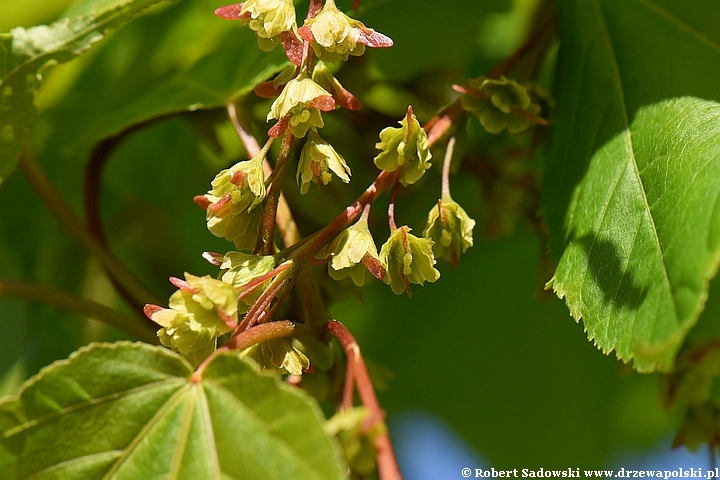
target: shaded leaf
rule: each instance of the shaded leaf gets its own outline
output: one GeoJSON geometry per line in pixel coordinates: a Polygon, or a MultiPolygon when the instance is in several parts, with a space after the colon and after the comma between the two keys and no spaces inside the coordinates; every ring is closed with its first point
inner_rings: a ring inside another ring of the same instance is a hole
{"type": "Polygon", "coordinates": [[[66,360],[55,363],[25,384],[16,397],[9,397],[0,404],[0,470],[7,479],[32,478],[85,479],[156,478],[221,479],[342,479],[344,472],[333,444],[324,431],[320,411],[305,394],[284,384],[274,377],[257,373],[255,367],[232,354],[220,355],[206,368],[200,381],[193,381],[191,366],[180,357],[162,348],[136,343],[121,342],[116,344],[97,344],[81,349],[66,360]]]}
{"type": "Polygon", "coordinates": [[[288,62],[280,48],[268,54],[259,50],[253,31],[216,17],[213,12],[215,3],[210,0],[198,0],[191,2],[182,2],[157,15],[140,18],[114,36],[74,81],[74,87],[70,94],[42,113],[56,127],[47,145],[62,144],[61,160],[68,163],[81,161],[98,141],[116,135],[134,125],[183,112],[221,108],[241,96],[252,92],[254,86],[280,71],[288,62]],[[65,118],[73,118],[74,122],[66,122],[65,118]]]}
{"type": "Polygon", "coordinates": [[[33,102],[45,68],[52,64],[67,62],[89,48],[94,43],[102,39],[107,31],[120,26],[142,10],[161,0],[116,0],[92,3],[84,2],[76,11],[78,15],[60,20],[48,26],[38,26],[27,29],[18,27],[0,35],[0,113],[0,184],[15,170],[22,149],[29,138],[29,129],[35,118],[36,112],[33,102]]]}
{"type": "Polygon", "coordinates": [[[544,210],[551,232],[551,248],[560,261],[551,285],[560,298],[564,298],[574,318],[583,319],[589,337],[605,354],[615,350],[620,360],[631,361],[639,371],[669,370],[687,331],[694,325],[706,299],[709,279],[715,274],[720,246],[720,211],[717,207],[720,184],[720,94],[715,85],[720,71],[720,36],[703,17],[708,15],[720,18],[712,2],[704,1],[705,8],[686,8],[686,2],[638,0],[591,0],[561,3],[560,16],[562,46],[559,61],[557,124],[545,184],[544,210]]]}

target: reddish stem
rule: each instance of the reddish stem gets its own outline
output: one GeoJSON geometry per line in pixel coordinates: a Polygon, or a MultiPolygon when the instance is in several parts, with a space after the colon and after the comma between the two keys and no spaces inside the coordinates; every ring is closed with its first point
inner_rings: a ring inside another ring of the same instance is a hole
{"type": "Polygon", "coordinates": [[[308,10],[307,19],[311,19],[315,17],[319,12],[322,9],[324,1],[322,0],[310,0],[310,2],[308,10]]]}
{"type": "Polygon", "coordinates": [[[429,149],[449,131],[457,119],[459,117],[464,114],[460,98],[459,98],[446,107],[437,115],[427,122],[423,127],[427,134],[429,149]]]}
{"type": "Polygon", "coordinates": [[[313,259],[315,255],[321,248],[334,239],[337,234],[352,223],[362,212],[366,205],[373,202],[377,197],[394,183],[392,172],[382,171],[376,179],[356,201],[345,209],[343,212],[325,227],[314,235],[312,241],[310,241],[297,250],[292,257],[296,259],[299,263],[305,263],[313,259]]]}
{"type": "Polygon", "coordinates": [[[353,367],[354,363],[348,358],[347,362],[346,369],[341,407],[343,409],[348,409],[352,408],[353,403],[355,380],[354,369],[353,367]]]}
{"type": "Polygon", "coordinates": [[[267,280],[276,276],[281,272],[290,268],[293,266],[293,262],[285,262],[264,275],[260,276],[241,286],[240,287],[242,290],[238,297],[238,300],[241,300],[267,280]]]}
{"type": "Polygon", "coordinates": [[[391,233],[397,230],[394,213],[395,209],[395,202],[398,190],[398,185],[397,183],[393,189],[390,201],[388,207],[388,220],[390,231],[391,233]]]}
{"type": "Polygon", "coordinates": [[[273,242],[278,203],[281,192],[282,184],[294,136],[288,130],[283,137],[277,163],[271,177],[274,175],[270,188],[266,196],[266,202],[263,214],[261,232],[258,242],[260,245],[258,254],[263,255],[273,254],[274,246],[273,242]]]}
{"type": "Polygon", "coordinates": [[[274,278],[258,299],[252,306],[236,330],[233,336],[238,335],[247,329],[258,323],[261,315],[270,304],[280,290],[288,281],[288,275],[283,274],[281,273],[274,278]]]}
{"type": "MultiPolygon", "coordinates": [[[[365,422],[364,428],[367,432],[379,423],[384,423],[385,414],[380,407],[359,347],[355,339],[346,327],[336,320],[330,320],[326,325],[327,330],[338,339],[347,357],[348,367],[348,375],[352,374],[362,403],[368,409],[369,414],[365,422]]],[[[403,480],[399,469],[388,433],[384,428],[382,433],[376,436],[374,442],[378,467],[379,480],[403,480]]]]}
{"type": "Polygon", "coordinates": [[[272,339],[277,338],[288,337],[292,335],[295,329],[295,325],[289,320],[276,321],[259,324],[246,330],[239,334],[233,337],[225,343],[224,347],[231,349],[244,350],[256,344],[272,339]]]}
{"type": "Polygon", "coordinates": [[[234,349],[242,351],[256,344],[275,338],[279,338],[291,336],[296,326],[291,322],[287,320],[283,320],[259,325],[233,337],[221,347],[216,350],[203,361],[198,367],[194,373],[191,382],[198,383],[202,381],[202,374],[207,366],[221,353],[234,349]]]}
{"type": "Polygon", "coordinates": [[[444,159],[442,174],[442,183],[441,198],[446,201],[451,199],[449,183],[450,169],[451,162],[454,150],[455,143],[456,139],[453,135],[448,142],[444,159]]]}

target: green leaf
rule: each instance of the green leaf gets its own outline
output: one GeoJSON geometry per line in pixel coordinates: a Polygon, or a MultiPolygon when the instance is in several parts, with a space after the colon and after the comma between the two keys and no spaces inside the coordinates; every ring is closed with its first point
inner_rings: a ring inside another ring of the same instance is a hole
{"type": "Polygon", "coordinates": [[[222,108],[229,102],[251,92],[255,86],[278,72],[289,63],[281,48],[267,54],[258,48],[256,37],[249,28],[239,28],[237,23],[219,18],[212,13],[219,3],[210,0],[195,0],[191,2],[181,2],[156,15],[148,15],[138,19],[108,40],[96,57],[92,58],[82,73],[69,80],[74,83],[72,91],[43,112],[43,119],[47,118],[56,128],[47,144],[63,143],[63,162],[76,162],[85,158],[89,150],[100,140],[116,135],[132,126],[183,112],[222,108]],[[69,117],[73,118],[73,122],[64,121],[69,117]]]}
{"type": "Polygon", "coordinates": [[[566,302],[574,319],[583,319],[588,336],[605,354],[614,350],[620,359],[633,362],[638,371],[669,370],[688,330],[694,325],[706,301],[709,279],[715,275],[720,251],[720,161],[720,94],[716,82],[720,75],[720,34],[714,26],[720,15],[713,1],[687,3],[676,0],[587,0],[560,2],[561,46],[557,84],[558,112],[550,159],[546,173],[544,211],[551,234],[551,250],[560,261],[551,286],[566,302]]]}
{"type": "Polygon", "coordinates": [[[27,29],[19,27],[12,29],[10,33],[0,34],[0,110],[3,114],[0,118],[0,184],[15,170],[22,149],[29,138],[29,132],[36,115],[34,96],[40,84],[43,70],[50,65],[68,61],[90,48],[92,44],[102,39],[107,31],[119,27],[137,13],[161,0],[106,0],[95,2],[84,2],[75,10],[79,15],[60,20],[48,26],[38,26],[27,29]]]}
{"type": "Polygon", "coordinates": [[[194,380],[192,368],[180,357],[162,348],[136,343],[121,342],[116,344],[95,344],[77,351],[69,359],[55,363],[27,382],[16,397],[10,397],[0,404],[0,469],[7,480],[25,478],[62,479],[186,478],[191,479],[342,479],[345,475],[335,446],[324,431],[320,409],[302,392],[286,385],[273,376],[258,373],[254,366],[231,354],[220,355],[207,366],[200,380],[194,380]]]}

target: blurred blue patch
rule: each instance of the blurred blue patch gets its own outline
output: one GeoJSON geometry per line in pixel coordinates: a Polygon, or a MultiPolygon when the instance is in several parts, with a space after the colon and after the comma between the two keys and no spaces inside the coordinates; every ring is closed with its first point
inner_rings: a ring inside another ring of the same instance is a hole
{"type": "Polygon", "coordinates": [[[463,478],[461,474],[463,468],[487,468],[487,463],[481,460],[477,453],[441,420],[437,417],[427,413],[414,411],[400,414],[389,419],[389,427],[399,464],[405,480],[432,480],[456,478],[463,478]]]}
{"type": "Polygon", "coordinates": [[[618,456],[618,460],[611,462],[612,468],[617,470],[621,468],[637,470],[675,470],[679,468],[688,469],[703,469],[702,475],[706,475],[708,469],[714,469],[716,465],[715,460],[711,459],[711,454],[708,446],[701,446],[694,453],[683,446],[675,449],[671,448],[672,438],[668,438],[648,450],[639,452],[624,452],[618,456]]]}

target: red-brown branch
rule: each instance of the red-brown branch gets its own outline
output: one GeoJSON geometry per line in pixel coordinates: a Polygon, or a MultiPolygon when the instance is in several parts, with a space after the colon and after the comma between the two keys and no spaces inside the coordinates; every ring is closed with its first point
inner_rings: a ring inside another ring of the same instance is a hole
{"type": "MultiPolygon", "coordinates": [[[[330,320],[326,325],[327,330],[338,339],[347,357],[348,369],[348,374],[352,374],[361,401],[368,410],[369,414],[363,426],[367,432],[380,422],[384,424],[385,414],[379,404],[363,358],[356,340],[345,326],[337,320],[330,320]]],[[[402,476],[399,470],[388,432],[384,428],[382,433],[376,436],[374,440],[378,469],[379,480],[402,480],[402,476]]]]}

